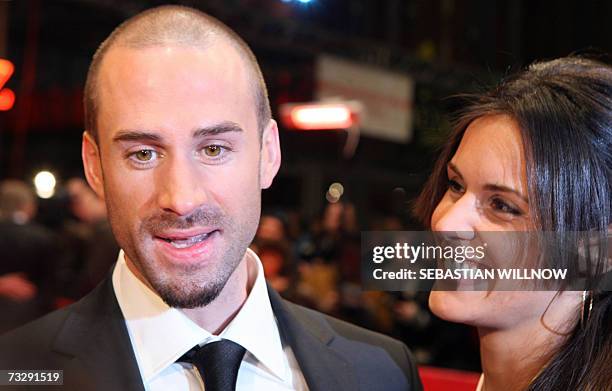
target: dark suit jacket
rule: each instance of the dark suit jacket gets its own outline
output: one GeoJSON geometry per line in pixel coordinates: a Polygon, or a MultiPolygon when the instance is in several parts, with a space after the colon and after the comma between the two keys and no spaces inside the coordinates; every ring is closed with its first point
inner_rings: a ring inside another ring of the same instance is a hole
{"type": "MultiPolygon", "coordinates": [[[[53,390],[91,390],[112,391],[116,390],[145,391],[124,320],[113,291],[111,279],[107,278],[93,291],[75,304],[59,310],[0,337],[0,369],[63,369],[64,387],[48,387],[53,390]]],[[[269,295],[282,337],[292,348],[310,389],[338,391],[345,390],[422,390],[414,362],[406,346],[400,342],[384,336],[285,301],[274,291],[269,288],[269,295]]],[[[44,386],[33,386],[34,391],[44,390],[44,386]]],[[[164,343],[164,341],[150,341],[150,343],[164,343]]]]}
{"type": "Polygon", "coordinates": [[[24,273],[27,279],[37,287],[37,294],[31,299],[24,302],[16,301],[6,297],[0,296],[0,334],[39,317],[49,312],[52,307],[52,298],[55,297],[54,271],[58,269],[58,264],[61,258],[61,254],[56,235],[44,227],[35,223],[17,224],[9,220],[0,220],[0,276],[9,273],[24,273]]]}

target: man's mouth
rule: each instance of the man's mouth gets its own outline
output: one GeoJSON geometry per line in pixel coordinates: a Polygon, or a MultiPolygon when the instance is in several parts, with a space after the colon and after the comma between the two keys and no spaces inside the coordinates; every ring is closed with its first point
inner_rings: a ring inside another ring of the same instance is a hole
{"type": "Polygon", "coordinates": [[[215,233],[218,230],[214,230],[209,232],[189,236],[187,235],[156,235],[155,237],[164,241],[172,245],[174,248],[181,249],[189,248],[202,242],[215,233]]]}

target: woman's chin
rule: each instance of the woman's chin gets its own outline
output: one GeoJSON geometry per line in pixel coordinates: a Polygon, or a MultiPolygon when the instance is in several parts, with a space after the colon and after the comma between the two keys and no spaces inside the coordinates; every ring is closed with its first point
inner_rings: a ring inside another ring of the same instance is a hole
{"type": "Polygon", "coordinates": [[[478,326],[476,320],[478,316],[483,310],[483,292],[459,291],[432,291],[429,297],[429,306],[432,312],[440,318],[451,322],[464,323],[469,325],[478,326]]]}

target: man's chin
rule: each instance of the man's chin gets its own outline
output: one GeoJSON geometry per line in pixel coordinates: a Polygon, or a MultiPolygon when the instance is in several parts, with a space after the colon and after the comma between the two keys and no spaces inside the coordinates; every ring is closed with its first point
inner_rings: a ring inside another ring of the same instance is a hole
{"type": "Polygon", "coordinates": [[[161,299],[170,307],[182,309],[192,309],[206,306],[215,300],[219,295],[225,286],[225,282],[221,283],[214,283],[204,287],[189,287],[187,284],[180,287],[157,284],[159,286],[152,286],[161,299]]]}
{"type": "Polygon", "coordinates": [[[151,248],[146,248],[141,251],[138,258],[131,263],[130,269],[137,269],[137,277],[142,281],[170,307],[191,309],[206,306],[216,299],[224,288],[240,263],[240,259],[235,263],[228,260],[239,259],[228,254],[218,255],[217,251],[196,257],[192,260],[185,262],[180,259],[177,263],[175,258],[168,254],[159,252],[151,248]]]}

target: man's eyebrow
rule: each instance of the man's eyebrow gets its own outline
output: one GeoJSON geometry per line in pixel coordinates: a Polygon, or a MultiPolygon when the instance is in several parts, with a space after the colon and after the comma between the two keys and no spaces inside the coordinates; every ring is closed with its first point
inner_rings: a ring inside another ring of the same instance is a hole
{"type": "Polygon", "coordinates": [[[144,131],[128,130],[120,130],[113,138],[113,142],[152,142],[159,143],[163,140],[161,136],[157,134],[144,131]]]}
{"type": "Polygon", "coordinates": [[[208,136],[221,134],[231,132],[243,132],[244,130],[236,123],[229,121],[224,121],[219,123],[201,128],[195,130],[193,134],[193,138],[202,138],[208,136]]]}
{"type": "MultiPolygon", "coordinates": [[[[113,138],[113,142],[150,142],[161,143],[164,139],[158,134],[146,131],[132,130],[120,130],[113,138]]],[[[208,136],[221,134],[231,132],[243,132],[244,130],[236,123],[229,121],[224,121],[219,123],[212,125],[196,129],[193,133],[193,138],[202,138],[208,136]]]]}

